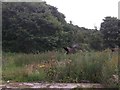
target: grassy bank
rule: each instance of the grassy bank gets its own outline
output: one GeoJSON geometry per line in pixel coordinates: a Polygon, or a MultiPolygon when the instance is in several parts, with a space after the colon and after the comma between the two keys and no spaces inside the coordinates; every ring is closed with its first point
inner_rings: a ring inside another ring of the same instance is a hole
{"type": "Polygon", "coordinates": [[[3,53],[2,61],[3,67],[3,79],[4,81],[11,80],[9,81],[28,82],[34,82],[39,81],[44,82],[42,81],[53,82],[81,82],[81,80],[86,80],[90,82],[97,83],[102,83],[105,85],[112,86],[112,87],[116,86],[116,84],[114,80],[112,80],[113,75],[117,75],[118,73],[118,53],[112,53],[111,51],[107,50],[106,51],[98,52],[80,52],[75,54],[71,54],[67,55],[63,53],[53,51],[51,52],[47,52],[43,53],[35,54],[9,53],[3,53]]]}

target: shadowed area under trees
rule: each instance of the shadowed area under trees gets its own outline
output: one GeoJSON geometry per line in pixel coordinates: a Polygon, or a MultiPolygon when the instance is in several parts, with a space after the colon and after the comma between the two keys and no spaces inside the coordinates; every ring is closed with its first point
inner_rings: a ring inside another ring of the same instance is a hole
{"type": "Polygon", "coordinates": [[[3,23],[2,32],[2,41],[3,51],[8,52],[16,52],[31,53],[47,51],[56,50],[60,50],[64,48],[62,47],[67,47],[73,45],[71,44],[75,43],[79,44],[81,49],[87,51],[94,50],[99,51],[97,50],[102,50],[108,48],[119,46],[119,44],[118,40],[120,36],[119,34],[120,30],[118,26],[118,22],[120,22],[117,18],[113,17],[105,17],[105,18],[101,24],[101,26],[100,30],[94,29],[89,29],[82,27],[80,27],[71,23],[67,23],[65,20],[65,15],[59,12],[58,11],[56,7],[46,4],[46,2],[34,3],[26,2],[28,3],[22,2],[4,2],[2,5],[2,25],[3,23]]]}

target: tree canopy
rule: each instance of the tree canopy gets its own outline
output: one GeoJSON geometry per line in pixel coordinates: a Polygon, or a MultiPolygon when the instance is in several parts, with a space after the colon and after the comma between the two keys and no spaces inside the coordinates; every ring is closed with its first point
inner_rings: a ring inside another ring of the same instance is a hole
{"type": "Polygon", "coordinates": [[[118,18],[112,17],[105,17],[105,20],[104,18],[102,24],[101,22],[101,26],[100,30],[103,35],[104,43],[105,47],[113,48],[117,46],[119,46],[120,31],[120,30],[118,26],[118,22],[120,22],[120,20],[116,19],[118,18]]]}
{"type": "MultiPolygon", "coordinates": [[[[28,53],[35,52],[39,51],[39,52],[51,50],[56,50],[60,49],[65,46],[68,46],[72,44],[77,43],[81,46],[80,47],[86,50],[101,50],[103,47],[103,41],[107,43],[109,42],[110,43],[109,39],[110,37],[110,40],[115,39],[113,40],[118,40],[117,36],[119,35],[116,33],[119,33],[117,25],[118,19],[110,17],[105,18],[101,25],[101,28],[99,32],[96,28],[94,29],[88,29],[84,27],[80,27],[71,23],[67,23],[65,20],[65,15],[59,12],[56,7],[46,4],[46,2],[35,2],[37,3],[31,2],[4,2],[2,5],[2,43],[3,51],[9,52],[7,51],[14,52],[21,52],[28,53]],[[113,32],[112,33],[112,34],[109,33],[113,32]]],[[[117,44],[117,41],[115,41],[111,43],[113,43],[117,44]]],[[[111,44],[107,44],[110,45],[112,45],[111,44]]]]}

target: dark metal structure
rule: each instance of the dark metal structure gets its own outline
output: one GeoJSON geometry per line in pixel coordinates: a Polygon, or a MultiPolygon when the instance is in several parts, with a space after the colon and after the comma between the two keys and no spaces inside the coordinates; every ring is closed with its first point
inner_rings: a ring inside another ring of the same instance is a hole
{"type": "Polygon", "coordinates": [[[67,47],[63,47],[66,52],[66,54],[68,54],[73,53],[73,55],[76,51],[81,50],[82,50],[78,44],[74,44],[71,46],[67,47]]]}

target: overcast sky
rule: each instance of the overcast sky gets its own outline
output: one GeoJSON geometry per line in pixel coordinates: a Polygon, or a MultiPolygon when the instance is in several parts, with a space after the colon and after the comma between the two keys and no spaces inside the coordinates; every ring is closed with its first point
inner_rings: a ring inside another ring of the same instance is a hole
{"type": "Polygon", "coordinates": [[[48,5],[49,4],[58,8],[58,12],[59,11],[65,15],[66,17],[66,21],[69,22],[71,20],[75,26],[76,25],[77,25],[81,27],[85,27],[91,29],[93,29],[95,25],[96,26],[97,26],[99,30],[100,24],[104,18],[105,17],[107,16],[118,17],[118,3],[120,0],[43,0],[46,1],[48,5]]]}

